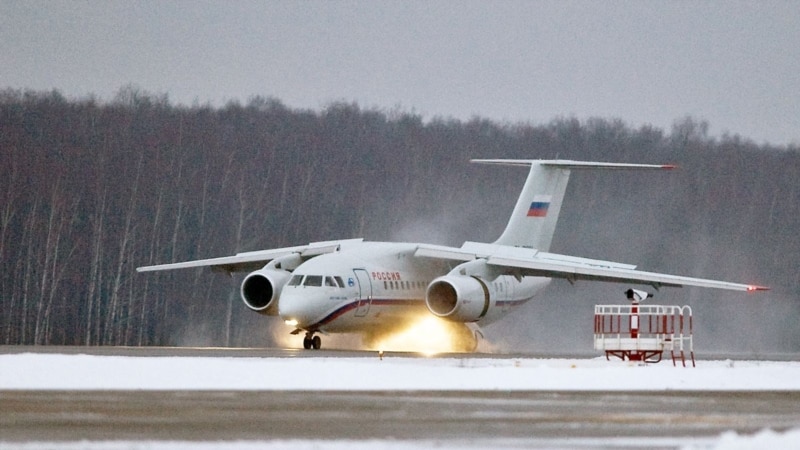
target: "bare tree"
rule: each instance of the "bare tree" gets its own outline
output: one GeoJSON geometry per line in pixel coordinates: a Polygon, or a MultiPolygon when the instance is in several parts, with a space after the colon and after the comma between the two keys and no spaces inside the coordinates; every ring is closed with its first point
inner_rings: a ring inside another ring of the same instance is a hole
{"type": "Polygon", "coordinates": [[[51,321],[53,306],[57,294],[62,294],[59,298],[63,298],[63,293],[59,286],[69,265],[71,259],[76,249],[77,245],[74,240],[70,240],[67,244],[68,247],[65,253],[62,247],[63,237],[71,229],[70,222],[74,220],[74,215],[80,202],[79,199],[74,199],[71,206],[59,209],[59,215],[55,238],[52,249],[51,267],[44,269],[51,271],[50,282],[43,320],[43,327],[44,331],[43,344],[49,345],[52,344],[52,330],[51,321]]]}
{"type": "Polygon", "coordinates": [[[19,338],[19,343],[27,343],[28,314],[28,310],[30,291],[30,286],[34,273],[36,267],[34,263],[35,253],[35,246],[34,248],[35,238],[34,225],[36,220],[38,204],[38,199],[36,199],[29,212],[26,229],[27,231],[27,237],[24,278],[22,288],[22,301],[20,317],[21,328],[19,338]]]}
{"type": "Polygon", "coordinates": [[[132,223],[134,215],[137,198],[139,182],[143,165],[144,155],[141,155],[137,167],[135,179],[133,184],[125,219],[125,223],[122,233],[114,279],[110,295],[110,306],[107,315],[107,322],[105,343],[109,344],[113,344],[122,336],[121,327],[118,323],[119,319],[120,299],[120,292],[122,287],[124,270],[128,265],[128,255],[130,251],[129,246],[134,236],[134,229],[135,225],[132,223]]]}
{"type": "Polygon", "coordinates": [[[101,286],[103,251],[104,250],[103,241],[105,236],[104,225],[105,223],[107,188],[103,188],[97,199],[97,203],[91,220],[92,224],[92,240],[91,259],[86,298],[87,304],[85,322],[86,326],[84,341],[85,345],[99,344],[99,321],[101,314],[96,310],[98,302],[96,298],[99,294],[101,286]]]}
{"type": "MultiPolygon", "coordinates": [[[[159,191],[155,213],[153,220],[152,230],[150,239],[149,256],[148,263],[154,263],[156,256],[156,248],[160,242],[159,237],[159,231],[162,212],[163,199],[164,193],[163,185],[159,191]]],[[[145,342],[144,332],[147,327],[147,306],[149,302],[149,289],[151,277],[146,277],[144,281],[144,287],[142,292],[140,316],[139,327],[139,331],[137,339],[137,345],[142,346],[145,342]]],[[[154,281],[158,282],[157,277],[154,281]]],[[[153,302],[157,305],[157,301],[153,302]]]]}
{"type": "Polygon", "coordinates": [[[5,194],[5,199],[2,213],[0,216],[0,269],[3,273],[0,277],[2,280],[0,287],[0,293],[5,293],[7,301],[0,302],[0,316],[5,315],[8,320],[5,328],[5,343],[9,344],[12,332],[11,321],[14,314],[14,309],[16,298],[16,290],[13,285],[13,276],[10,280],[6,274],[11,273],[15,270],[11,266],[10,262],[16,260],[15,267],[21,258],[6,258],[6,242],[10,233],[11,224],[16,212],[15,196],[18,191],[16,188],[17,180],[17,165],[12,154],[10,163],[11,169],[5,180],[9,183],[3,190],[5,194]]]}

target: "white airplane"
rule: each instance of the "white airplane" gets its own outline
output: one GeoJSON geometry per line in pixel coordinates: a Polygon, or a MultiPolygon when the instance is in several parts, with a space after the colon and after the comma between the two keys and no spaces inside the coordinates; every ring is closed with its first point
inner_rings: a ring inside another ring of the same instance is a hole
{"type": "Polygon", "coordinates": [[[504,232],[494,243],[465,242],[460,248],[416,243],[370,242],[358,239],[317,242],[299,246],[241,253],[225,257],[137,268],[139,272],[202,267],[224,272],[250,272],[241,283],[240,294],[247,307],[264,315],[277,315],[294,328],[293,334],[305,333],[304,348],[320,349],[321,340],[317,333],[360,333],[369,348],[382,333],[398,331],[421,317],[439,317],[449,324],[450,334],[457,336],[458,350],[473,351],[482,335],[478,327],[494,322],[533,298],[555,278],[639,284],[656,288],[690,286],[746,291],[767,290],[767,287],[640,271],[633,265],[548,253],[571,170],[616,169],[662,170],[675,168],[670,165],[627,164],[560,160],[516,160],[478,159],[471,162],[531,167],[529,174],[504,232]]]}

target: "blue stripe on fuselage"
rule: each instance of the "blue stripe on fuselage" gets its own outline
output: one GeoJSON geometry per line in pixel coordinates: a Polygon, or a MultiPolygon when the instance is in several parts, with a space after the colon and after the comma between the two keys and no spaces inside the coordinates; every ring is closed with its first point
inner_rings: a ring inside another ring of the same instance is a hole
{"type": "MultiPolygon", "coordinates": [[[[333,311],[316,323],[308,327],[309,330],[316,330],[320,327],[328,324],[345,314],[356,309],[360,306],[361,300],[357,300],[341,306],[333,311]]],[[[425,303],[424,299],[374,299],[368,304],[371,306],[420,306],[425,307],[425,303]]],[[[362,306],[367,307],[366,303],[362,306]]]]}

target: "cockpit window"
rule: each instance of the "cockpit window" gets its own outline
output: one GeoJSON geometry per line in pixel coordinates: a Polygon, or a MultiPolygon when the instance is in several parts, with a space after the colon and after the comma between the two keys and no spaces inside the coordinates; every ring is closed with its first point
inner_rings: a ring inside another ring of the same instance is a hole
{"type": "Polygon", "coordinates": [[[323,287],[321,286],[330,287],[341,288],[345,287],[342,277],[338,276],[305,275],[294,275],[287,284],[289,286],[297,286],[301,285],[309,287],[323,287]]]}
{"type": "Polygon", "coordinates": [[[323,277],[318,275],[307,275],[304,284],[304,286],[315,287],[321,287],[322,285],[323,277]]]}

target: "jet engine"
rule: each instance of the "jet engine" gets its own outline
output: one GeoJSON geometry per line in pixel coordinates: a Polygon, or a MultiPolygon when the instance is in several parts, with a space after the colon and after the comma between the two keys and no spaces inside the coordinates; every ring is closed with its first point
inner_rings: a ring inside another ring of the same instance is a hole
{"type": "Polygon", "coordinates": [[[484,317],[489,310],[490,304],[490,294],[486,284],[476,276],[447,275],[434,279],[429,285],[426,292],[426,306],[432,314],[456,322],[475,322],[484,317]]]}
{"type": "Polygon", "coordinates": [[[285,270],[264,268],[247,275],[242,283],[240,291],[241,297],[248,308],[261,314],[268,315],[278,315],[278,301],[281,291],[291,276],[291,273],[285,270]]]}

